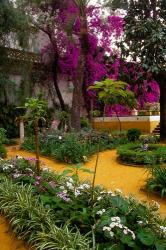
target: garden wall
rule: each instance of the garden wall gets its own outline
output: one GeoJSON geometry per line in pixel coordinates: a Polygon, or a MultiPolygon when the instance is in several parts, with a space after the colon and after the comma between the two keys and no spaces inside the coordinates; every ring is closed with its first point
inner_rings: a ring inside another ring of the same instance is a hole
{"type": "MultiPolygon", "coordinates": [[[[119,117],[119,118],[121,122],[121,126],[122,130],[127,130],[131,128],[136,128],[140,129],[143,133],[151,133],[159,123],[160,121],[160,116],[158,115],[156,116],[137,116],[119,117]]],[[[94,129],[102,129],[115,130],[119,130],[120,128],[119,122],[117,117],[107,117],[103,119],[103,117],[96,117],[98,118],[94,118],[92,122],[92,125],[94,129]]]]}

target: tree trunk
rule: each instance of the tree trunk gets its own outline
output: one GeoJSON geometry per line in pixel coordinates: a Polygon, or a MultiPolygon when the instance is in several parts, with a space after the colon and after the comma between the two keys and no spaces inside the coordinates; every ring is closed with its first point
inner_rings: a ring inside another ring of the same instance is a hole
{"type": "Polygon", "coordinates": [[[35,141],[35,147],[36,161],[36,168],[38,176],[40,173],[40,167],[39,152],[39,138],[38,133],[39,135],[38,126],[38,121],[36,121],[34,127],[35,141]]]}
{"type": "Polygon", "coordinates": [[[56,58],[52,66],[52,74],[54,86],[57,94],[57,96],[59,100],[60,105],[62,110],[65,111],[65,104],[61,93],[58,85],[57,76],[57,61],[56,58]]]}
{"type": "Polygon", "coordinates": [[[50,35],[49,34],[50,41],[53,47],[54,58],[52,64],[52,76],[54,85],[60,104],[62,110],[65,111],[65,104],[61,93],[58,85],[57,74],[58,76],[58,63],[59,55],[57,45],[56,38],[55,40],[54,34],[52,31],[50,35]]]}
{"type": "Polygon", "coordinates": [[[158,75],[157,80],[159,84],[160,88],[160,139],[165,141],[166,139],[166,76],[164,74],[160,75],[162,74],[158,75]]]}
{"type": "Polygon", "coordinates": [[[76,6],[79,7],[80,29],[79,39],[80,43],[80,53],[78,63],[76,80],[75,78],[74,83],[74,87],[72,104],[71,119],[71,127],[78,131],[81,129],[80,114],[81,116],[81,109],[83,105],[83,92],[82,94],[84,75],[85,67],[86,57],[88,50],[88,29],[87,25],[86,8],[86,4],[82,4],[81,6],[76,6]]]}

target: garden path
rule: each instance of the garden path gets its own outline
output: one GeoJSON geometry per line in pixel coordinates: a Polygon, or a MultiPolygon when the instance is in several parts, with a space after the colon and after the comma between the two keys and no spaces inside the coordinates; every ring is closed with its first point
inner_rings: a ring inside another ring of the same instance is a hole
{"type": "Polygon", "coordinates": [[[25,247],[22,241],[16,239],[9,229],[9,225],[4,218],[5,217],[0,216],[0,250],[27,250],[29,249],[25,247]]]}

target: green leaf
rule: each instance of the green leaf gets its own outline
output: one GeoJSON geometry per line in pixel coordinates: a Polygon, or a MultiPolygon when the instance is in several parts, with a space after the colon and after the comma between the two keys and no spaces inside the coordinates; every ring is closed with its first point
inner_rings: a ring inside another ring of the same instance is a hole
{"type": "Polygon", "coordinates": [[[142,243],[147,246],[152,246],[154,244],[155,240],[155,234],[150,230],[152,229],[146,228],[144,229],[142,229],[137,235],[137,236],[142,243]]]}

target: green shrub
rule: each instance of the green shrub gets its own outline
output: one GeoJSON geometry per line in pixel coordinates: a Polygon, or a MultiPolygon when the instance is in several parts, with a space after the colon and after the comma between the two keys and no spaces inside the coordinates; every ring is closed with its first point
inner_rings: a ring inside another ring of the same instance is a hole
{"type": "Polygon", "coordinates": [[[145,140],[149,143],[154,144],[158,143],[160,140],[160,136],[158,135],[148,134],[150,135],[141,135],[139,139],[141,143],[142,141],[142,144],[145,140]]]}
{"type": "Polygon", "coordinates": [[[137,141],[139,138],[141,134],[141,131],[139,129],[135,128],[131,129],[130,128],[127,132],[127,137],[129,141],[134,142],[132,141],[137,141]]]}
{"type": "Polygon", "coordinates": [[[7,155],[7,151],[5,147],[1,144],[0,145],[0,158],[5,158],[7,155]]]}
{"type": "Polygon", "coordinates": [[[162,198],[163,197],[166,196],[166,166],[160,166],[156,165],[158,166],[150,166],[152,167],[147,170],[150,172],[150,177],[147,179],[146,188],[148,192],[156,192],[160,194],[162,198]]]}
{"type": "Polygon", "coordinates": [[[73,133],[72,135],[72,133],[65,136],[64,143],[62,143],[52,151],[52,155],[54,158],[63,162],[70,163],[78,163],[82,162],[84,157],[82,156],[86,156],[87,157],[88,150],[86,146],[87,146],[86,144],[82,143],[79,142],[79,139],[77,135],[73,133]]]}
{"type": "Polygon", "coordinates": [[[163,163],[166,162],[166,147],[164,146],[159,145],[155,144],[150,144],[147,151],[143,150],[141,144],[134,144],[130,143],[132,144],[127,144],[119,147],[117,151],[120,160],[127,163],[134,164],[147,165],[151,165],[159,163],[163,163]]]}
{"type": "Polygon", "coordinates": [[[2,128],[0,128],[0,142],[1,144],[5,143],[6,139],[6,130],[2,128]]]}
{"type": "Polygon", "coordinates": [[[90,124],[88,118],[82,117],[81,120],[81,128],[90,128],[90,124]]]}

